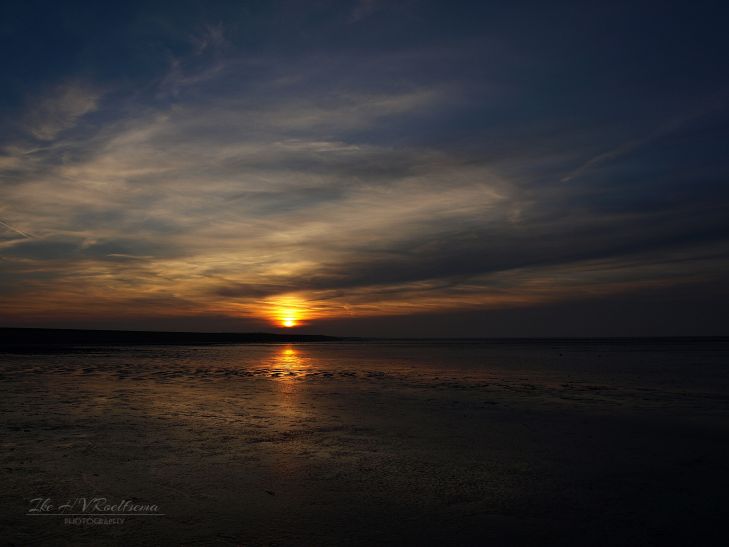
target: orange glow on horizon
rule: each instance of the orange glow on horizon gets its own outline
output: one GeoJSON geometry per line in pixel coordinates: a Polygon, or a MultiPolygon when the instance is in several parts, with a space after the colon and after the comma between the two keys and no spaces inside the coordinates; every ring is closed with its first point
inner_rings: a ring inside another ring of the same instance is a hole
{"type": "Polygon", "coordinates": [[[311,314],[304,300],[297,296],[290,295],[276,298],[270,301],[266,302],[268,308],[267,313],[271,322],[279,327],[286,328],[294,328],[305,324],[306,320],[311,318],[311,314]]]}

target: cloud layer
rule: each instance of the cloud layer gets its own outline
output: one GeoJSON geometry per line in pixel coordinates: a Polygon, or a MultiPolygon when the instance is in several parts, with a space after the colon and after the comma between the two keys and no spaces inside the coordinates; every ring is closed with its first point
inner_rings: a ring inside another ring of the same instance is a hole
{"type": "Polygon", "coordinates": [[[597,33],[588,49],[592,58],[604,61],[585,82],[577,32],[540,49],[541,30],[524,43],[518,12],[493,13],[504,25],[487,28],[472,27],[468,14],[449,14],[460,32],[435,30],[442,15],[434,5],[363,2],[342,9],[331,6],[302,26],[293,19],[302,8],[280,3],[261,13],[179,21],[167,14],[164,28],[128,25],[112,44],[92,35],[85,40],[134,52],[140,37],[156,35],[145,61],[132,57],[115,72],[86,56],[86,65],[41,79],[14,104],[0,152],[0,319],[7,324],[56,324],[81,320],[114,325],[114,320],[188,317],[186,325],[206,329],[211,316],[264,327],[284,309],[294,309],[314,327],[320,321],[392,316],[417,319],[419,315],[537,307],[713,283],[727,264],[729,162],[719,141],[728,128],[724,88],[697,68],[693,84],[669,91],[661,77],[645,82],[635,65],[619,64],[597,33]],[[616,74],[635,89],[632,98],[617,92],[607,102],[600,69],[618,69],[616,74]],[[249,19],[258,23],[253,38],[240,26],[249,19]],[[300,34],[278,42],[276,38],[295,27],[300,34]],[[573,88],[560,84],[569,74],[573,88]]]}

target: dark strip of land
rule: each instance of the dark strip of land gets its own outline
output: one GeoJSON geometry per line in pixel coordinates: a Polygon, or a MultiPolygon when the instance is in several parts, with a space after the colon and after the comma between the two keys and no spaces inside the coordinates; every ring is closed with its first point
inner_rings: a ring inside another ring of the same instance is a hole
{"type": "Polygon", "coordinates": [[[58,347],[160,345],[199,345],[226,344],[316,342],[339,341],[342,338],[320,335],[286,334],[264,333],[242,333],[168,332],[141,331],[91,330],[33,328],[0,328],[0,350],[16,351],[26,348],[51,348],[58,347]]]}
{"type": "Polygon", "coordinates": [[[497,345],[547,344],[551,346],[566,344],[573,346],[583,344],[618,344],[657,345],[661,346],[714,343],[729,344],[729,337],[677,337],[605,338],[377,338],[341,337],[287,333],[185,332],[99,330],[33,328],[0,328],[0,352],[27,353],[66,351],[79,348],[169,345],[187,346],[260,343],[338,342],[345,341],[375,341],[395,343],[422,342],[426,340],[430,343],[457,344],[487,343],[497,345]]]}

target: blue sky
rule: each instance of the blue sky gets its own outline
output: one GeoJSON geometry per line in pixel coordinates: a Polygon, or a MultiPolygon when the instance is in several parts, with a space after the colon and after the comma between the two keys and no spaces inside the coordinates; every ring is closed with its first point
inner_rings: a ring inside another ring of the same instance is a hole
{"type": "Polygon", "coordinates": [[[720,2],[367,2],[146,2],[142,3],[4,2],[0,30],[3,85],[0,95],[0,323],[8,325],[224,330],[270,329],[292,314],[302,330],[350,334],[507,336],[564,335],[725,334],[729,310],[727,277],[729,134],[726,9],[720,2]]]}

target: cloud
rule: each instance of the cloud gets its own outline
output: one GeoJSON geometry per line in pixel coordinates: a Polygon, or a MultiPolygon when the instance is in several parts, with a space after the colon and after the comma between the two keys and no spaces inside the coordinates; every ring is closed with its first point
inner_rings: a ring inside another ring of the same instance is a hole
{"type": "Polygon", "coordinates": [[[4,227],[4,228],[21,236],[27,239],[31,239],[34,237],[33,236],[1,220],[0,221],[0,226],[4,227]]]}
{"type": "Polygon", "coordinates": [[[223,24],[219,23],[217,24],[205,24],[199,32],[194,34],[191,39],[195,47],[195,51],[196,55],[201,55],[210,50],[218,52],[228,45],[223,24]]]}
{"type": "Polygon", "coordinates": [[[614,160],[624,155],[629,154],[659,139],[677,131],[683,126],[722,107],[725,102],[725,97],[721,96],[710,100],[702,101],[701,105],[679,115],[672,117],[642,137],[632,139],[591,158],[563,177],[562,181],[567,182],[578,177],[600,165],[614,160]]]}
{"type": "Polygon", "coordinates": [[[380,8],[380,3],[376,0],[357,0],[350,16],[350,22],[354,23],[366,18],[372,14],[380,8]]]}
{"type": "Polygon", "coordinates": [[[491,93],[512,86],[512,82],[466,82],[449,80],[447,61],[437,67],[438,78],[425,79],[434,56],[407,52],[363,54],[361,64],[332,50],[290,58],[270,52],[260,57],[238,51],[222,26],[203,26],[203,31],[187,37],[188,55],[177,54],[147,88],[123,96],[89,121],[88,132],[67,131],[99,106],[100,93],[76,81],[48,93],[25,123],[37,140],[12,142],[0,154],[0,225],[6,229],[0,248],[3,265],[3,310],[7,317],[135,317],[139,316],[264,317],[283,302],[296,302],[313,318],[382,316],[531,306],[699,282],[727,258],[716,250],[725,243],[729,232],[724,209],[712,190],[669,196],[664,183],[645,168],[628,192],[614,190],[623,180],[583,185],[564,182],[685,127],[680,122],[663,128],[614,148],[612,136],[578,129],[537,112],[521,113],[527,93],[491,93]],[[610,150],[584,162],[587,150],[610,150]]]}
{"type": "Polygon", "coordinates": [[[62,84],[56,87],[29,106],[29,111],[25,123],[26,130],[37,139],[44,141],[50,141],[57,137],[59,133],[75,126],[80,118],[87,114],[96,110],[101,96],[100,92],[89,85],[77,81],[62,84]]]}

